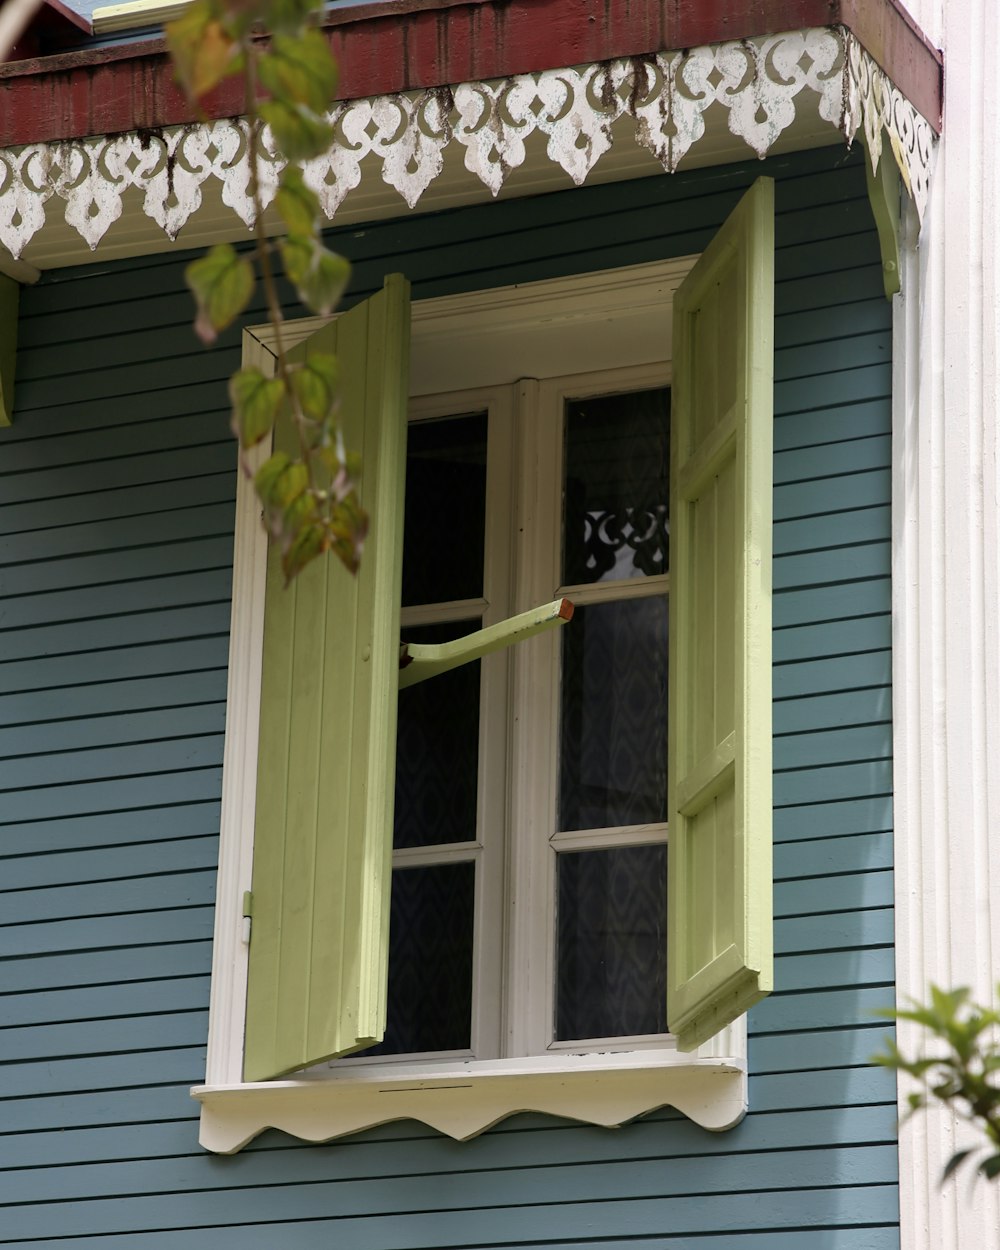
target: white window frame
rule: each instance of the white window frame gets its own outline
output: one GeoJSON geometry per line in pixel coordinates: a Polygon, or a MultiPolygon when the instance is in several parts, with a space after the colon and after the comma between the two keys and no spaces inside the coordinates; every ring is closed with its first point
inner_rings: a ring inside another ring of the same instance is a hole
{"type": "MultiPolygon", "coordinates": [[[[503,1026],[509,1058],[386,1061],[342,1064],[291,1080],[245,1083],[242,1070],[248,947],[242,900],[251,883],[266,555],[266,541],[251,483],[242,473],[238,484],[226,739],[206,1082],[191,1091],[201,1105],[201,1143],[213,1152],[232,1153],[269,1125],[316,1142],[396,1119],[412,1117],[464,1140],[508,1115],[528,1109],[612,1127],[662,1105],[671,1105],[708,1129],[724,1130],[741,1120],[747,1108],[746,1037],[744,1017],[688,1055],[661,1041],[629,1050],[627,1041],[615,1038],[600,1050],[558,1046],[535,1054],[542,985],[551,983],[554,952],[549,938],[542,967],[525,979],[527,1002],[515,986],[503,1026]]],[[[417,413],[435,393],[507,386],[518,379],[533,378],[518,387],[515,418],[530,421],[539,387],[556,386],[569,374],[629,369],[634,389],[668,379],[673,294],[697,258],[691,257],[413,303],[411,395],[417,413]]],[[[543,653],[554,641],[536,637],[513,660],[513,698],[532,700],[538,713],[554,721],[557,703],[538,678],[540,663],[551,676],[559,669],[543,653]]],[[[549,915],[555,882],[540,881],[537,864],[512,864],[513,889],[522,904],[549,915]]],[[[520,464],[517,522],[544,544],[534,466],[520,464]]],[[[244,331],[244,366],[271,367],[270,326],[244,331]]],[[[513,737],[510,767],[518,772],[517,791],[542,783],[531,771],[547,766],[513,737]]],[[[299,343],[323,323],[311,317],[282,327],[286,344],[299,343]]],[[[527,576],[513,588],[516,608],[540,601],[527,576]]],[[[531,952],[507,951],[510,966],[535,966],[531,952]]],[[[510,457],[513,446],[501,420],[498,453],[510,457]]],[[[497,1027],[497,1020],[479,1020],[475,1031],[481,1038],[497,1027]]]]}

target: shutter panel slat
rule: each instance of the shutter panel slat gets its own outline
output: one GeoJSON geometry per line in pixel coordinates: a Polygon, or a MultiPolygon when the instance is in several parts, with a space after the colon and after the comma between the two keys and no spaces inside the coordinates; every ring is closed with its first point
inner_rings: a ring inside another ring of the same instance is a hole
{"type": "Polygon", "coordinates": [[[771,783],[771,543],[773,340],[773,182],[760,178],[737,206],[675,296],[672,403],[670,714],[669,719],[668,1024],[682,1050],[691,1050],[737,1017],[772,988],[771,783]]]}
{"type": "MultiPolygon", "coordinates": [[[[408,284],[392,275],[381,292],[349,311],[296,348],[293,357],[317,351],[336,351],[342,374],[341,422],[346,445],[362,455],[360,496],[372,519],[359,574],[353,579],[331,558],[314,561],[285,589],[277,549],[268,552],[253,878],[253,923],[249,962],[244,1074],[247,1081],[269,1079],[379,1041],[384,1031],[391,857],[409,343],[408,284]]],[[[293,436],[289,429],[278,429],[277,444],[293,436]]]]}

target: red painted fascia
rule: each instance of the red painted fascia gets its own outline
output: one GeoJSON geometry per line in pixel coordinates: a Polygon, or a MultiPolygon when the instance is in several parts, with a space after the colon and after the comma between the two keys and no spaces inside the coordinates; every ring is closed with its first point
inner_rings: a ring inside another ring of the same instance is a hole
{"type": "MultiPolygon", "coordinates": [[[[325,14],[324,26],[341,67],[340,98],[347,99],[486,79],[817,26],[843,25],[848,28],[937,132],[941,129],[942,59],[896,0],[375,0],[371,3],[325,14]]],[[[162,127],[193,120],[196,115],[176,83],[161,39],[70,53],[0,66],[0,147],[162,127]]],[[[241,86],[225,84],[205,104],[209,117],[237,116],[245,110],[241,86]]]]}

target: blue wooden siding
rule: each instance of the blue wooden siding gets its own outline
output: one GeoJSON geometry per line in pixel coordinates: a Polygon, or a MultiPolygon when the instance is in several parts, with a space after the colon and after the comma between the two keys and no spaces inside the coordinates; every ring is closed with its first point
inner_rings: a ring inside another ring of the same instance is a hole
{"type": "MultiPolygon", "coordinates": [[[[0,1228],[5,1244],[126,1250],[491,1247],[596,1246],[603,1250],[892,1250],[897,1246],[894,1082],[865,1064],[878,1039],[871,1010],[891,1002],[892,956],[889,563],[890,320],[859,158],[835,149],[767,162],[778,181],[775,463],[775,784],[777,991],[752,1014],[750,1116],[732,1132],[713,1136],[666,1110],[615,1133],[522,1115],[463,1145],[406,1122],[317,1148],[270,1133],[233,1159],[203,1155],[188,1087],[203,1078],[220,786],[235,472],[223,381],[236,362],[237,335],[211,353],[195,345],[179,260],[161,257],[52,274],[23,295],[17,424],[0,435],[0,1169],[0,1228]]],[[[417,298],[697,252],[762,166],[756,163],[383,223],[341,234],[360,296],[397,268],[412,277],[417,298]]]]}

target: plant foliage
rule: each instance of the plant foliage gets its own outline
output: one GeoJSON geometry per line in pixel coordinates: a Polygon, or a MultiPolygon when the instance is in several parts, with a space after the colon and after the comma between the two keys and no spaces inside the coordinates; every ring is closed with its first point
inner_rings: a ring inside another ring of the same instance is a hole
{"type": "MultiPolygon", "coordinates": [[[[283,570],[288,581],[316,557],[331,551],[352,571],[357,570],[367,524],[356,490],[357,463],[344,449],[338,425],[339,394],[336,358],[328,354],[313,354],[306,363],[289,361],[281,333],[282,316],[275,276],[277,257],[303,303],[315,314],[328,315],[336,306],[351,274],[347,260],[324,247],[319,230],[320,203],[304,179],[302,163],[326,151],[334,137],[327,114],[337,86],[337,70],[326,40],[314,23],[322,0],[195,0],[165,31],[178,79],[197,106],[227,78],[242,78],[250,133],[249,159],[255,214],[255,257],[275,335],[276,366],[273,378],[253,369],[241,370],[231,378],[232,426],[244,454],[268,438],[280,422],[289,422],[295,453],[275,452],[253,476],[269,535],[281,544],[283,570]],[[267,125],[274,145],[286,161],[274,202],[287,233],[274,245],[263,228],[264,207],[257,178],[262,129],[267,125]]],[[[228,244],[221,244],[189,265],[185,276],[196,302],[195,331],[209,345],[247,309],[257,282],[252,261],[228,244]]]]}
{"type": "Polygon", "coordinates": [[[972,1003],[967,987],[946,991],[932,985],[928,1004],[913,1003],[908,1010],[887,1011],[881,1014],[920,1025],[934,1044],[933,1053],[907,1059],[890,1039],[885,1052],[872,1056],[875,1063],[911,1075],[921,1086],[908,1095],[909,1117],[937,1101],[951,1108],[960,1118],[975,1126],[986,1138],[985,1146],[959,1150],[950,1158],[943,1172],[942,1183],[964,1162],[978,1159],[977,1172],[988,1179],[1000,1176],[1000,1015],[995,1009],[972,1003]]]}

